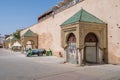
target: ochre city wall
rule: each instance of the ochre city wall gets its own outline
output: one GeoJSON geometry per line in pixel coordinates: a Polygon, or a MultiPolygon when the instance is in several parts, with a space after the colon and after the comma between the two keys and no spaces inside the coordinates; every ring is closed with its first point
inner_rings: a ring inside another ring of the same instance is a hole
{"type": "MultiPolygon", "coordinates": [[[[109,63],[120,64],[120,16],[119,18],[120,12],[120,0],[84,0],[84,1],[65,10],[56,14],[56,15],[50,17],[45,20],[38,23],[30,27],[31,30],[39,35],[38,38],[39,38],[38,45],[39,48],[44,48],[49,49],[49,48],[53,51],[55,55],[58,55],[59,52],[62,52],[63,54],[63,49],[61,47],[61,30],[60,25],[69,18],[77,12],[82,8],[88,12],[92,14],[102,20],[106,23],[107,23],[108,31],[108,37],[107,35],[108,41],[108,55],[109,63]]],[[[28,28],[21,32],[21,35],[24,34],[27,29],[30,29],[28,28]]]]}

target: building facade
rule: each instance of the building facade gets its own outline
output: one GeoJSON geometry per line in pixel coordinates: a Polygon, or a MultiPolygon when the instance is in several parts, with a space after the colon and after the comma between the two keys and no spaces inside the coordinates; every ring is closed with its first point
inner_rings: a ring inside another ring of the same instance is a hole
{"type": "MultiPolygon", "coordinates": [[[[30,30],[37,34],[37,38],[38,38],[36,42],[38,43],[37,47],[40,48],[50,49],[53,51],[54,55],[59,56],[60,54],[64,55],[66,62],[69,62],[75,64],[84,64],[88,62],[91,63],[103,63],[120,64],[120,39],[119,35],[120,31],[120,17],[119,19],[120,10],[119,12],[120,6],[120,1],[118,0],[64,0],[63,2],[59,2],[57,6],[53,6],[53,8],[46,12],[42,15],[38,17],[38,23],[25,29],[21,31],[21,36],[25,34],[28,30],[30,30]]],[[[27,40],[30,41],[31,39],[27,40]]]]}
{"type": "Polygon", "coordinates": [[[1,49],[4,45],[4,42],[5,38],[1,36],[0,37],[0,47],[1,49]]]}

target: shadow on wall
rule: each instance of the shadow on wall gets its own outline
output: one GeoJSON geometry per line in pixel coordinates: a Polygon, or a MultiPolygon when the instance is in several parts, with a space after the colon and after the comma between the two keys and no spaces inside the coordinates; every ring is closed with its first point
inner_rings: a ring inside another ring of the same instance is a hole
{"type": "Polygon", "coordinates": [[[42,48],[48,49],[52,47],[51,46],[53,42],[53,37],[51,33],[42,33],[39,37],[39,47],[42,48]]]}

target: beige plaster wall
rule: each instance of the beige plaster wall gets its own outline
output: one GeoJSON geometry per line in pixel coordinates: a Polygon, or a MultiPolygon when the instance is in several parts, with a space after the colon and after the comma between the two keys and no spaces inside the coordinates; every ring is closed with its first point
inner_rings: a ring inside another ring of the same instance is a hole
{"type": "MultiPolygon", "coordinates": [[[[120,64],[120,33],[120,17],[119,19],[120,11],[120,0],[84,0],[84,1],[76,5],[61,12],[55,15],[54,18],[52,17],[49,18],[32,26],[31,28],[33,32],[35,32],[39,34],[39,48],[43,47],[48,49],[50,48],[55,52],[63,51],[63,49],[61,47],[61,30],[60,26],[63,22],[69,18],[77,12],[82,8],[88,12],[94,15],[108,24],[108,46],[109,62],[112,63],[118,63],[120,64]]],[[[28,29],[26,29],[22,31],[21,34],[22,34],[28,29]]]]}
{"type": "Polygon", "coordinates": [[[35,33],[39,34],[39,27],[40,27],[38,23],[36,24],[35,24],[31,26],[30,26],[27,28],[21,31],[20,35],[22,36],[25,32],[26,34],[26,31],[30,30],[29,29],[35,33]]]}

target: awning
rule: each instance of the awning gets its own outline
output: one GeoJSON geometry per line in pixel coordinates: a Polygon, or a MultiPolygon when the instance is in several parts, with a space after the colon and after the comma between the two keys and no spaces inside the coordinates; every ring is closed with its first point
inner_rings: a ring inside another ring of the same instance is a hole
{"type": "Polygon", "coordinates": [[[20,47],[22,45],[17,41],[11,46],[20,47]]]}

